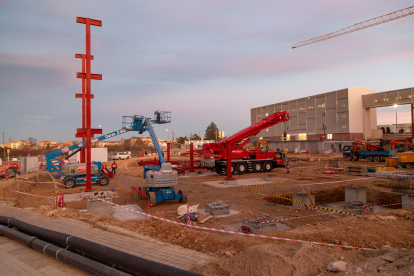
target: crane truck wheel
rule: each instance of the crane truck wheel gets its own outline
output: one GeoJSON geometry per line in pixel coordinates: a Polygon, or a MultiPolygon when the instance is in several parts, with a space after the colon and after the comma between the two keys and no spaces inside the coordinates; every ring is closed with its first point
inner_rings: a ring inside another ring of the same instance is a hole
{"type": "Polygon", "coordinates": [[[253,172],[257,173],[262,171],[263,167],[263,166],[261,162],[257,162],[253,163],[253,172]]]}
{"type": "Polygon", "coordinates": [[[154,192],[149,192],[148,195],[148,199],[149,203],[153,206],[156,206],[156,196],[154,192]]]}
{"type": "Polygon", "coordinates": [[[76,180],[74,178],[70,177],[69,177],[65,179],[63,184],[67,187],[65,188],[73,188],[76,184],[76,180]]]}
{"type": "Polygon", "coordinates": [[[367,162],[373,162],[373,157],[369,156],[368,158],[367,156],[367,162]]]}
{"type": "Polygon", "coordinates": [[[183,190],[179,190],[178,193],[179,194],[181,195],[181,199],[178,201],[181,203],[186,203],[187,201],[187,195],[185,191],[183,190]]]}
{"type": "Polygon", "coordinates": [[[109,184],[109,178],[105,175],[101,175],[103,176],[99,177],[98,182],[98,184],[102,185],[100,186],[105,186],[109,184]]]}
{"type": "Polygon", "coordinates": [[[380,162],[380,157],[377,156],[373,158],[374,162],[380,162]]]}
{"type": "Polygon", "coordinates": [[[411,169],[412,168],[412,164],[408,163],[406,166],[407,169],[411,169]]]}
{"type": "Polygon", "coordinates": [[[238,163],[237,166],[237,171],[239,175],[245,174],[247,171],[247,164],[245,163],[238,163]]]}
{"type": "Polygon", "coordinates": [[[271,171],[273,167],[271,163],[269,162],[265,162],[263,168],[264,171],[267,172],[271,171]]]}

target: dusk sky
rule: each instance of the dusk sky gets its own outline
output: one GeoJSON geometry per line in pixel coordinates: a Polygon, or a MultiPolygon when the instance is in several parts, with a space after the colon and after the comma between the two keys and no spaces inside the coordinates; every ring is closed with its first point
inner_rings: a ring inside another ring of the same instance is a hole
{"type": "MultiPolygon", "coordinates": [[[[74,94],[82,92],[81,79],[76,79],[76,73],[81,71],[81,60],[75,58],[75,53],[85,54],[85,25],[76,23],[76,16],[102,20],[102,27],[91,26],[92,50],[92,73],[103,74],[103,81],[92,80],[92,127],[97,128],[101,124],[105,133],[120,129],[123,115],[141,115],[152,117],[155,110],[171,111],[172,123],[154,127],[158,137],[164,139],[174,131],[175,137],[198,133],[203,136],[208,125],[213,122],[228,135],[250,125],[250,108],[351,87],[364,86],[379,92],[414,87],[414,55],[414,15],[322,42],[294,49],[293,44],[332,32],[369,19],[412,6],[414,1],[352,0],[233,1],[229,0],[133,1],[56,1],[40,0],[36,1],[0,0],[0,131],[4,131],[6,142],[36,137],[37,141],[75,141],[76,128],[81,128],[81,99],[76,99],[74,94]]],[[[391,107],[378,109],[378,125],[395,123],[395,109],[391,107]]],[[[410,123],[410,106],[398,107],[398,123],[410,123]]],[[[128,133],[111,140],[137,136],[136,133],[128,133]]]]}

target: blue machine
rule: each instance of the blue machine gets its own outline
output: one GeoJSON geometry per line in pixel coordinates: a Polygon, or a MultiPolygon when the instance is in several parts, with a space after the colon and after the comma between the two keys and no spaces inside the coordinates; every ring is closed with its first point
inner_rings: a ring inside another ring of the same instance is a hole
{"type": "MultiPolygon", "coordinates": [[[[171,113],[162,111],[154,111],[154,119],[146,118],[140,115],[130,116],[123,116],[122,129],[91,139],[90,143],[93,144],[116,136],[131,131],[136,131],[140,134],[148,130],[154,146],[159,156],[160,166],[144,166],[144,176],[147,182],[147,193],[149,196],[149,201],[154,205],[159,202],[169,199],[181,200],[179,202],[186,202],[187,198],[184,191],[175,192],[173,188],[177,182],[177,173],[173,171],[170,164],[166,163],[151,123],[160,124],[171,123],[171,113]]],[[[82,163],[72,164],[67,164],[63,161],[69,158],[86,146],[86,142],[83,142],[46,154],[47,168],[50,172],[59,171],[57,178],[63,179],[66,187],[70,188],[74,187],[77,183],[86,183],[86,164],[82,163]],[[69,155],[62,160],[56,157],[60,155],[72,151],[74,151],[69,155]]],[[[101,162],[93,162],[91,170],[91,182],[105,185],[109,185],[109,178],[105,175],[98,174],[101,169],[101,162]]]]}
{"type": "Polygon", "coordinates": [[[146,193],[149,199],[149,203],[155,206],[157,202],[161,202],[165,200],[178,200],[182,203],[187,203],[187,196],[185,191],[179,190],[177,193],[174,188],[177,183],[177,172],[172,169],[172,165],[166,162],[164,158],[163,153],[159,145],[157,137],[152,127],[152,123],[159,124],[171,123],[170,112],[166,112],[156,111],[154,114],[154,119],[146,118],[142,116],[125,117],[133,120],[128,124],[124,121],[124,128],[136,131],[140,134],[146,131],[148,131],[159,158],[160,166],[148,165],[144,166],[144,177],[146,180],[146,193]]]}

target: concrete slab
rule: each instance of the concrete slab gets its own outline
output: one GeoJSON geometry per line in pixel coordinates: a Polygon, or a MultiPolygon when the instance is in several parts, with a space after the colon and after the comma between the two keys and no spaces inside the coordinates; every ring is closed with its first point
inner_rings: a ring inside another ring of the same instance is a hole
{"type": "Polygon", "coordinates": [[[403,194],[402,197],[402,203],[405,203],[407,204],[402,204],[402,209],[409,209],[414,208],[414,198],[412,194],[403,194]],[[413,202],[411,203],[407,203],[405,202],[413,202]]]}
{"type": "MultiPolygon", "coordinates": [[[[230,210],[230,214],[222,215],[218,215],[213,217],[218,218],[232,216],[240,213],[240,211],[234,210],[230,210]]],[[[205,210],[201,209],[199,209],[199,214],[202,215],[206,214],[205,210]]]]}
{"type": "Polygon", "coordinates": [[[196,172],[187,173],[186,171],[186,175],[178,175],[178,179],[179,178],[185,177],[183,178],[190,177],[197,177],[214,176],[219,176],[215,173],[209,172],[203,172],[202,170],[200,175],[198,172],[198,170],[194,171],[196,172]]]}
{"type": "MultiPolygon", "coordinates": [[[[249,178],[245,179],[237,179],[237,183],[233,184],[235,185],[225,184],[224,185],[223,180],[217,181],[212,181],[202,182],[202,184],[210,185],[211,186],[221,188],[238,187],[252,185],[271,184],[275,183],[273,182],[275,181],[265,181],[264,179],[260,178],[249,178]]],[[[281,179],[280,177],[280,181],[283,181],[282,177],[281,179]]]]}
{"type": "MultiPolygon", "coordinates": [[[[94,199],[92,200],[87,200],[87,208],[88,212],[95,213],[103,214],[112,215],[112,209],[111,205],[107,203],[100,200],[94,199]]],[[[112,202],[112,198],[105,198],[106,201],[112,202]]]]}
{"type": "MultiPolygon", "coordinates": [[[[232,222],[228,224],[228,225],[238,229],[241,229],[242,226],[246,226],[250,228],[250,233],[255,234],[259,234],[259,235],[264,233],[282,231],[290,229],[292,229],[286,225],[282,223],[276,222],[276,223],[272,225],[262,224],[262,228],[260,231],[260,227],[252,227],[252,225],[245,223],[241,221],[235,221],[237,222],[232,222]]],[[[272,218],[274,219],[278,219],[283,217],[279,217],[277,218],[272,218]]]]}
{"type": "Polygon", "coordinates": [[[80,201],[85,199],[90,196],[94,196],[92,195],[97,192],[100,194],[101,192],[105,192],[111,196],[113,199],[113,197],[117,197],[116,194],[116,192],[100,190],[99,191],[89,192],[85,192],[70,194],[65,194],[64,197],[64,201],[67,202],[71,202],[80,201]]]}
{"type": "MultiPolygon", "coordinates": [[[[136,213],[117,206],[113,206],[112,209],[112,217],[120,221],[133,220],[140,220],[149,218],[147,216],[136,213]]],[[[134,204],[130,205],[123,205],[126,207],[142,212],[144,212],[138,205],[134,204]]]]}

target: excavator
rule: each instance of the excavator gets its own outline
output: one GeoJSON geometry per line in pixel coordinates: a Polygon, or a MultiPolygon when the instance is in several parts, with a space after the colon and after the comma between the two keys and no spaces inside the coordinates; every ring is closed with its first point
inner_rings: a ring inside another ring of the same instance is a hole
{"type": "Polygon", "coordinates": [[[269,146],[270,140],[259,140],[256,145],[249,145],[248,148],[249,151],[253,151],[260,150],[262,146],[262,144],[265,144],[266,142],[266,147],[265,151],[267,152],[269,150],[269,146]]]}
{"type": "Polygon", "coordinates": [[[395,144],[397,144],[408,145],[411,150],[412,148],[412,143],[410,142],[394,141],[396,140],[392,139],[391,142],[391,149],[394,150],[395,148],[395,144]]]}

